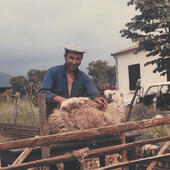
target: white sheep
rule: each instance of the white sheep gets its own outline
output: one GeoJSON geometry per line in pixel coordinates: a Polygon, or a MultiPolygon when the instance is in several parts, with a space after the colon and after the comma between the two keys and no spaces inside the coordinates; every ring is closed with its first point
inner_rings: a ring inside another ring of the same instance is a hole
{"type": "Polygon", "coordinates": [[[141,157],[147,156],[151,155],[149,156],[157,154],[158,150],[159,150],[159,146],[151,144],[145,144],[141,149],[141,157]]]}
{"type": "Polygon", "coordinates": [[[124,122],[126,117],[126,115],[122,98],[117,90],[105,90],[104,92],[104,96],[105,96],[108,103],[105,109],[101,108],[101,106],[97,103],[93,101],[86,97],[80,97],[78,98],[74,97],[62,102],[60,109],[55,109],[53,113],[49,116],[48,121],[48,122],[49,133],[59,133],[71,131],[87,129],[101,127],[118,123],[124,122]]]}

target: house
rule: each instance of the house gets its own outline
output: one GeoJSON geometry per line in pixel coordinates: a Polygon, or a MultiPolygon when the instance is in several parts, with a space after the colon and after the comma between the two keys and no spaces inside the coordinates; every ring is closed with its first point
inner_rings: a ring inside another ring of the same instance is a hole
{"type": "Polygon", "coordinates": [[[128,48],[112,53],[111,52],[111,56],[113,56],[116,61],[117,89],[123,94],[125,102],[125,104],[129,104],[134,94],[136,87],[137,80],[140,79],[141,84],[142,88],[140,89],[140,93],[142,93],[146,91],[149,86],[154,84],[166,82],[170,82],[170,64],[169,62],[168,74],[165,76],[160,76],[160,73],[153,73],[153,71],[156,65],[152,65],[144,66],[145,63],[152,60],[153,59],[155,59],[155,57],[146,57],[146,53],[145,51],[141,51],[136,54],[134,54],[135,51],[138,47],[138,45],[135,45],[128,48]]]}

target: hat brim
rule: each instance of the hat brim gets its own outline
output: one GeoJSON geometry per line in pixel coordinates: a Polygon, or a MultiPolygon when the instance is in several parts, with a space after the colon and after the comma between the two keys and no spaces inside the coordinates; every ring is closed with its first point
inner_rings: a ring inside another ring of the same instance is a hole
{"type": "Polygon", "coordinates": [[[69,46],[65,46],[64,49],[71,52],[79,53],[84,54],[85,52],[86,51],[78,46],[68,45],[69,46]]]}

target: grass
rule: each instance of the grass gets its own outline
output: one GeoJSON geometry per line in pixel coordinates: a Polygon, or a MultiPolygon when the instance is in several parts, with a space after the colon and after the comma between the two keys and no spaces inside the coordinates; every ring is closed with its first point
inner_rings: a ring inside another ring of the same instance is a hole
{"type": "MultiPolygon", "coordinates": [[[[28,100],[20,100],[20,101],[17,106],[17,113],[16,124],[20,125],[29,126],[34,126],[39,124],[39,108],[32,105],[31,106],[28,100]]],[[[13,117],[15,108],[15,104],[11,102],[3,101],[1,101],[0,104],[0,114],[1,120],[0,118],[0,123],[12,123],[13,121],[13,117]]],[[[0,132],[0,142],[5,142],[13,140],[13,138],[4,134],[3,132],[0,132]]]]}
{"type": "MultiPolygon", "coordinates": [[[[133,109],[131,114],[129,122],[130,121],[137,121],[146,119],[150,119],[156,116],[157,115],[161,116],[165,116],[166,115],[163,111],[157,110],[156,110],[152,107],[147,107],[142,104],[136,104],[133,109]]],[[[144,139],[149,139],[157,137],[170,136],[170,124],[166,125],[163,125],[149,128],[141,129],[137,130],[138,134],[139,132],[141,136],[137,139],[143,140],[144,139]]]]}
{"type": "MultiPolygon", "coordinates": [[[[26,100],[20,100],[20,101],[17,107],[17,113],[16,124],[23,125],[33,126],[39,124],[39,113],[38,108],[32,105],[31,107],[30,103],[26,100]]],[[[0,102],[0,114],[1,120],[0,118],[0,123],[12,123],[13,119],[13,118],[15,107],[14,103],[3,101],[4,102],[0,102]]]]}

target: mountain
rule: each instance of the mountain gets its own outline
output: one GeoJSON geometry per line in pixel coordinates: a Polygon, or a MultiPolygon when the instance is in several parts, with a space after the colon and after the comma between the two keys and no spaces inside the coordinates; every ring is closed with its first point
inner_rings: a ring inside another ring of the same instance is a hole
{"type": "Polygon", "coordinates": [[[0,72],[0,87],[10,87],[11,86],[9,82],[9,81],[13,76],[6,73],[0,72]]]}

